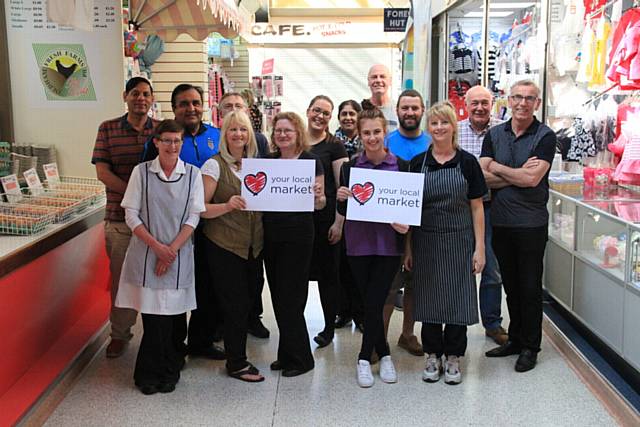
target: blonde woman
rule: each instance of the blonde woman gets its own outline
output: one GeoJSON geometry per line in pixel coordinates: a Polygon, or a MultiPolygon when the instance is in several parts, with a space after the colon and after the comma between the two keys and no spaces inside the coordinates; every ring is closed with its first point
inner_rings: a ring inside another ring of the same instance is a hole
{"type": "Polygon", "coordinates": [[[424,190],[421,226],[411,228],[405,254],[405,268],[414,271],[415,302],[415,319],[422,322],[422,344],[427,357],[423,380],[427,382],[435,382],[439,380],[442,369],[441,357],[445,357],[444,368],[445,381],[448,385],[461,383],[460,358],[465,354],[467,342],[467,325],[478,323],[476,287],[474,274],[480,274],[485,265],[483,195],[488,191],[478,162],[473,155],[459,148],[457,141],[457,122],[454,110],[449,103],[439,103],[430,108],[427,113],[428,130],[432,137],[432,143],[426,152],[415,157],[411,160],[410,171],[424,173],[424,190]]]}
{"type": "Polygon", "coordinates": [[[245,211],[246,203],[241,196],[241,184],[240,175],[243,159],[257,157],[257,147],[255,137],[249,117],[243,111],[234,111],[225,116],[221,131],[220,152],[205,162],[201,169],[203,176],[206,210],[200,217],[208,219],[204,226],[204,233],[207,238],[206,247],[208,262],[214,289],[219,300],[224,319],[224,340],[227,359],[226,366],[229,376],[247,382],[260,382],[265,379],[254,366],[247,361],[246,344],[249,312],[253,306],[257,285],[259,259],[263,246],[262,216],[260,212],[245,211]]]}

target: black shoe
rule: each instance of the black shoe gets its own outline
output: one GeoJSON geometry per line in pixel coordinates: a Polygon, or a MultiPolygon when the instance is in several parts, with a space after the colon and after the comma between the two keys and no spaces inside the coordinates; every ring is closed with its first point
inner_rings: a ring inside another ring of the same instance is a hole
{"type": "Polygon", "coordinates": [[[522,351],[516,362],[515,367],[515,371],[520,372],[526,372],[533,369],[535,367],[537,360],[537,353],[529,349],[524,348],[522,351]]]}
{"type": "Polygon", "coordinates": [[[224,334],[224,327],[222,326],[218,326],[215,331],[213,335],[212,340],[214,342],[219,342],[223,340],[224,334]]]}
{"type": "Polygon", "coordinates": [[[138,389],[145,395],[150,395],[158,393],[159,391],[158,387],[155,385],[137,385],[138,389]]]}
{"type": "Polygon", "coordinates": [[[210,345],[212,346],[206,348],[188,349],[188,355],[191,357],[199,357],[206,358],[214,360],[225,360],[226,356],[224,350],[214,344],[210,345]]]}
{"type": "Polygon", "coordinates": [[[342,328],[348,325],[351,325],[353,319],[349,316],[337,315],[334,324],[335,328],[342,328]]]}
{"type": "Polygon", "coordinates": [[[284,369],[282,372],[282,376],[285,377],[293,377],[301,375],[306,373],[310,371],[312,368],[310,369],[305,369],[307,370],[299,369],[284,369]]]}
{"type": "Polygon", "coordinates": [[[260,318],[259,318],[252,322],[248,329],[248,332],[255,337],[263,339],[269,338],[271,332],[265,327],[260,318]]]}
{"type": "Polygon", "coordinates": [[[358,330],[362,333],[364,333],[364,323],[361,321],[356,321],[356,326],[357,330],[358,330]]]}
{"type": "Polygon", "coordinates": [[[273,361],[270,366],[270,369],[273,371],[278,371],[283,369],[283,367],[280,361],[279,360],[273,361]]]}
{"type": "Polygon", "coordinates": [[[520,345],[516,344],[512,341],[507,341],[506,343],[500,346],[486,352],[485,355],[487,357],[504,357],[521,353],[522,349],[520,345]]]}
{"type": "Polygon", "coordinates": [[[324,331],[321,331],[315,338],[314,336],[314,341],[318,344],[319,348],[322,348],[327,346],[332,342],[334,335],[333,333],[329,333],[324,331]]]}
{"type": "Polygon", "coordinates": [[[173,383],[162,383],[164,384],[160,384],[157,389],[160,393],[170,393],[174,391],[176,387],[177,386],[173,383]]]}

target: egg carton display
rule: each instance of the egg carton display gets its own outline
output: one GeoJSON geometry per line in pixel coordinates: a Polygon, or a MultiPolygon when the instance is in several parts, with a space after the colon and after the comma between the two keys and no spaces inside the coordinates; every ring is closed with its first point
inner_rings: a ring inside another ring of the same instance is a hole
{"type": "Polygon", "coordinates": [[[4,204],[0,204],[0,234],[24,236],[32,235],[40,233],[45,230],[47,226],[51,224],[54,220],[55,215],[53,211],[46,208],[4,204]]]}
{"type": "Polygon", "coordinates": [[[38,199],[62,200],[72,202],[74,207],[74,213],[80,213],[92,204],[93,195],[83,192],[68,190],[63,190],[43,188],[23,188],[21,190],[23,195],[38,199]]]}
{"type": "Polygon", "coordinates": [[[92,178],[60,176],[58,181],[45,181],[44,187],[51,190],[55,190],[64,192],[68,191],[76,193],[85,194],[89,197],[90,204],[100,204],[106,201],[106,196],[105,187],[99,180],[92,178]]]}
{"type": "Polygon", "coordinates": [[[14,207],[18,206],[25,207],[37,207],[51,210],[53,214],[53,222],[60,223],[67,221],[75,214],[84,210],[88,204],[82,201],[57,197],[51,194],[43,195],[45,194],[37,195],[29,194],[28,190],[23,189],[21,194],[4,194],[0,195],[0,206],[14,207]]]}
{"type": "Polygon", "coordinates": [[[22,177],[24,172],[28,170],[33,168],[37,168],[38,162],[38,158],[28,155],[24,155],[13,152],[10,154],[11,158],[11,174],[14,174],[19,177],[22,177]]]}

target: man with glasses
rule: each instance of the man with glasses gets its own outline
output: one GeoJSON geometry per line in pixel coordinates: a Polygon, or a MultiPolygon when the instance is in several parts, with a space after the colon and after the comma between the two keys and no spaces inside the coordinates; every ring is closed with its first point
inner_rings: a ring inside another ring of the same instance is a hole
{"type": "Polygon", "coordinates": [[[131,231],[125,222],[124,209],[120,206],[133,168],[138,164],[147,139],[153,135],[154,127],[159,123],[147,116],[154,99],[153,90],[149,81],[141,77],[134,77],[127,82],[123,96],[124,101],[127,105],[127,113],[120,117],[103,122],[99,127],[91,161],[95,166],[98,179],[106,186],[107,202],[105,213],[105,235],[107,255],[110,261],[111,283],[110,291],[111,295],[111,340],[106,350],[106,356],[111,359],[121,356],[132,336],[131,327],[135,324],[137,315],[135,310],[115,307],[114,302],[117,294],[121,270],[131,235],[131,231]]]}
{"type": "MultiPolygon", "coordinates": [[[[479,302],[482,321],[486,336],[491,338],[499,345],[505,344],[508,339],[508,334],[501,325],[502,281],[497,260],[491,245],[490,196],[486,195],[484,202],[485,224],[485,252],[486,264],[482,272],[479,290],[479,302]]],[[[465,105],[469,115],[468,119],[458,122],[458,142],[461,148],[479,158],[484,138],[489,129],[503,122],[491,117],[493,97],[489,90],[481,86],[474,86],[468,90],[465,96],[465,105]]]]}
{"type": "Polygon", "coordinates": [[[536,84],[529,80],[517,81],[511,88],[508,102],[513,117],[506,122],[490,129],[484,139],[480,160],[487,184],[492,190],[491,221],[493,234],[492,245],[499,263],[510,317],[509,340],[504,344],[487,352],[486,357],[502,357],[519,354],[515,367],[516,372],[527,372],[535,367],[542,337],[542,288],[543,258],[547,239],[548,215],[547,206],[549,185],[548,180],[549,170],[556,151],[556,136],[550,128],[538,121],[534,114],[541,104],[540,91],[536,84]]]}
{"type": "MultiPolygon", "coordinates": [[[[213,343],[216,339],[216,332],[220,327],[219,313],[206,259],[204,246],[206,238],[202,232],[203,222],[201,221],[194,232],[194,246],[195,284],[197,307],[196,311],[192,309],[187,331],[185,316],[185,329],[183,333],[188,343],[185,351],[192,357],[203,357],[215,360],[223,360],[225,356],[224,351],[213,343]]],[[[204,106],[204,90],[200,87],[185,83],[175,87],[171,96],[171,103],[176,122],[182,125],[185,129],[182,147],[180,153],[180,159],[199,168],[210,158],[219,152],[220,130],[202,121],[204,106]]],[[[157,155],[157,150],[150,137],[146,145],[143,161],[153,160],[157,155]]]]}

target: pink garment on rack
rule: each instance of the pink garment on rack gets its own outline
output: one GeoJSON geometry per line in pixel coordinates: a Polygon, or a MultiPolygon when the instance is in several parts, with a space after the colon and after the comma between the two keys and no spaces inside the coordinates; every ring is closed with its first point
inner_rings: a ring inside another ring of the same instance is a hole
{"type": "Polygon", "coordinates": [[[621,133],[615,143],[610,145],[616,145],[617,147],[624,146],[621,162],[616,167],[613,177],[617,181],[636,185],[640,184],[640,132],[638,132],[637,124],[640,119],[640,114],[628,116],[621,133]]]}
{"type": "Polygon", "coordinates": [[[620,84],[621,89],[626,90],[640,89],[640,8],[633,8],[624,13],[618,25],[615,30],[613,37],[609,60],[610,65],[607,71],[607,78],[612,81],[620,84]]]}

